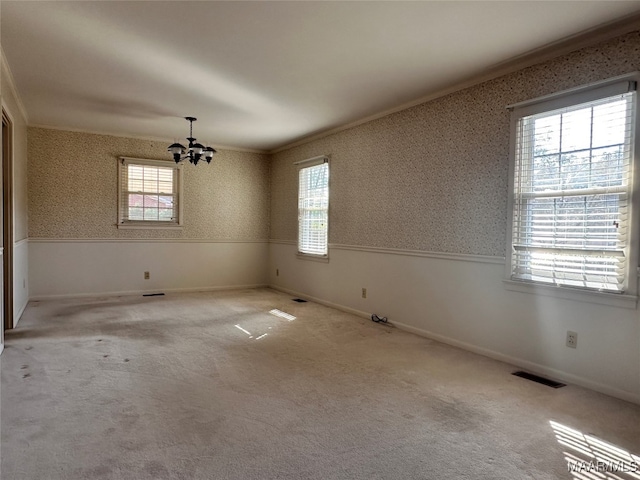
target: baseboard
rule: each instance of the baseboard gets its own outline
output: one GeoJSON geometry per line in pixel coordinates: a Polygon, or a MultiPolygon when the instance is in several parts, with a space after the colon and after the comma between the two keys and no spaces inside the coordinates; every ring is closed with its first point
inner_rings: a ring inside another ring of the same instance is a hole
{"type": "Polygon", "coordinates": [[[640,404],[640,395],[638,395],[612,387],[578,376],[522,359],[504,354],[428,331],[405,324],[394,322],[393,325],[400,329],[437,341],[500,361],[509,364],[526,369],[531,372],[552,377],[556,380],[561,380],[565,382],[583,387],[614,397],[633,403],[640,404]]]}
{"type": "Polygon", "coordinates": [[[132,296],[156,293],[190,293],[216,291],[263,288],[267,288],[268,284],[250,284],[248,285],[237,285],[206,287],[184,288],[163,289],[163,288],[148,290],[114,291],[110,292],[96,292],[69,294],[47,295],[35,295],[30,297],[28,301],[36,301],[60,299],[72,299],[77,298],[100,297],[132,296]]]}
{"type": "Polygon", "coordinates": [[[367,318],[371,318],[371,313],[369,313],[334,303],[315,297],[278,286],[274,285],[269,285],[268,287],[274,290],[289,294],[293,296],[302,298],[307,299],[319,304],[333,308],[348,313],[361,317],[367,318]]]}
{"type": "MultiPolygon", "coordinates": [[[[640,404],[640,395],[615,388],[578,376],[522,359],[504,354],[438,334],[402,323],[392,322],[394,326],[405,331],[490,358],[525,369],[538,374],[549,376],[562,381],[589,389],[636,404],[640,404]]],[[[268,285],[272,289],[293,295],[361,317],[370,318],[371,314],[298,292],[274,285],[268,285]]]]}

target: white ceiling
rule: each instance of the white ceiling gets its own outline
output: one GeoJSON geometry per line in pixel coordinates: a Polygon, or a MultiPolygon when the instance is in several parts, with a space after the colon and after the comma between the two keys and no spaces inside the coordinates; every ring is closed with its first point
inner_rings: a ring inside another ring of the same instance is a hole
{"type": "Polygon", "coordinates": [[[37,2],[1,0],[1,44],[31,124],[122,135],[183,140],[188,134],[188,123],[180,117],[197,116],[193,134],[203,143],[268,151],[302,138],[389,110],[467,80],[497,64],[594,27],[640,11],[640,1],[573,1],[313,2],[207,2],[51,1],[37,2]]]}

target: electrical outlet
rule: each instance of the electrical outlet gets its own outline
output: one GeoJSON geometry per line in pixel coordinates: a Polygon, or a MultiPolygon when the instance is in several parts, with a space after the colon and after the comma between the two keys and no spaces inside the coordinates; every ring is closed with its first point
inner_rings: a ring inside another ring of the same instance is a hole
{"type": "Polygon", "coordinates": [[[578,336],[577,332],[567,331],[566,342],[566,346],[572,348],[577,348],[577,340],[578,336]]]}
{"type": "Polygon", "coordinates": [[[144,273],[144,279],[150,279],[150,272],[146,271],[144,273]]]}
{"type": "Polygon", "coordinates": [[[276,269],[276,276],[279,276],[279,269],[276,269]]]}
{"type": "Polygon", "coordinates": [[[366,288],[362,288],[362,298],[367,298],[367,290],[366,288]]]}

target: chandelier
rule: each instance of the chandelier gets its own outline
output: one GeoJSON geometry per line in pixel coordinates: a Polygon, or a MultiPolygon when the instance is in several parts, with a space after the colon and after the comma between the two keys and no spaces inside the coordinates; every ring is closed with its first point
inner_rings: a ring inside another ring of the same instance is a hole
{"type": "Polygon", "coordinates": [[[183,161],[187,159],[196,166],[200,159],[204,157],[204,158],[209,165],[216,151],[216,150],[209,146],[205,147],[203,144],[197,143],[192,131],[193,122],[198,119],[194,117],[186,117],[184,118],[190,122],[190,136],[185,138],[189,141],[188,149],[179,143],[174,143],[168,147],[168,151],[171,152],[176,163],[183,161]]]}

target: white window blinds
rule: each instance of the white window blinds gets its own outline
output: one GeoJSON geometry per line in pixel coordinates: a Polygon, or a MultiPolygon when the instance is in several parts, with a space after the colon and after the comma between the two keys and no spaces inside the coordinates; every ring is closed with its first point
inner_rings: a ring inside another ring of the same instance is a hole
{"type": "Polygon", "coordinates": [[[173,163],[139,159],[121,158],[119,168],[120,175],[119,184],[119,224],[157,224],[180,225],[179,204],[179,184],[180,166],[173,163]]]}
{"type": "MultiPolygon", "coordinates": [[[[544,112],[545,105],[534,107],[534,114],[531,107],[513,111],[516,116],[511,267],[512,279],[620,293],[625,292],[629,269],[630,200],[632,187],[633,142],[635,123],[635,91],[628,91],[544,112]]],[[[630,90],[624,84],[621,90],[630,90]]],[[[632,87],[634,82],[624,82],[632,87]]]]}
{"type": "Polygon", "coordinates": [[[329,165],[327,157],[322,157],[319,164],[311,165],[307,164],[301,165],[299,173],[298,221],[299,225],[298,234],[298,249],[300,253],[326,256],[328,252],[328,218],[329,196],[329,165]]]}

